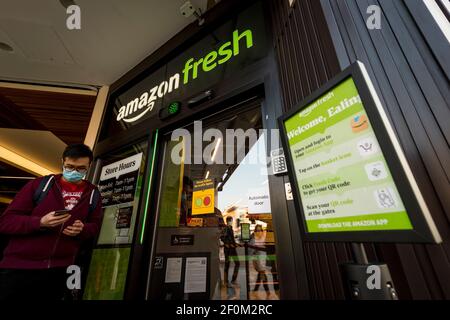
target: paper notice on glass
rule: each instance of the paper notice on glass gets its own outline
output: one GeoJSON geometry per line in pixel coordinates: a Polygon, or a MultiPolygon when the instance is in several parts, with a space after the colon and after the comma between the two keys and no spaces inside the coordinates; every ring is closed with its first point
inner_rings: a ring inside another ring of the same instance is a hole
{"type": "Polygon", "coordinates": [[[193,293],[206,292],[207,272],[207,257],[196,257],[194,258],[187,258],[186,261],[185,279],[184,292],[187,293],[193,293]]]}
{"type": "Polygon", "coordinates": [[[182,258],[168,258],[167,261],[166,271],[165,278],[165,283],[177,283],[181,282],[182,262],[182,258]]]}
{"type": "Polygon", "coordinates": [[[116,236],[115,239],[115,244],[128,244],[129,242],[129,237],[127,236],[116,236]]]}

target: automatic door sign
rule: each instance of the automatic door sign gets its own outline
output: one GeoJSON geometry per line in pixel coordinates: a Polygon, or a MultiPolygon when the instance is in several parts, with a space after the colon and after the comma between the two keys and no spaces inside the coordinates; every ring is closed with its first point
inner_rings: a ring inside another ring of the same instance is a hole
{"type": "Polygon", "coordinates": [[[271,208],[269,192],[267,184],[265,187],[259,188],[253,188],[249,189],[248,194],[248,214],[260,214],[271,213],[271,208]]]}
{"type": "Polygon", "coordinates": [[[349,241],[431,242],[439,242],[440,238],[425,202],[380,102],[363,66],[358,63],[343,72],[299,106],[280,118],[280,126],[284,131],[282,136],[285,150],[288,154],[288,163],[291,167],[290,178],[294,190],[299,197],[297,204],[303,215],[304,232],[310,240],[349,241]]]}
{"type": "Polygon", "coordinates": [[[194,181],[192,201],[192,215],[213,214],[215,207],[215,192],[214,181],[211,179],[200,180],[194,181]]]}

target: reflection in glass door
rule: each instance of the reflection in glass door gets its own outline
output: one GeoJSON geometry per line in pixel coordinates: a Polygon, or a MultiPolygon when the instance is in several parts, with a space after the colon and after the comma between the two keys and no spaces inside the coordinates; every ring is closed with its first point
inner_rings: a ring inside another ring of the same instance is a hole
{"type": "Polygon", "coordinates": [[[190,300],[194,299],[251,300],[279,299],[279,287],[274,235],[268,178],[266,152],[266,135],[262,130],[260,107],[244,111],[223,113],[167,134],[165,140],[157,213],[156,241],[152,264],[149,298],[190,300]]]}

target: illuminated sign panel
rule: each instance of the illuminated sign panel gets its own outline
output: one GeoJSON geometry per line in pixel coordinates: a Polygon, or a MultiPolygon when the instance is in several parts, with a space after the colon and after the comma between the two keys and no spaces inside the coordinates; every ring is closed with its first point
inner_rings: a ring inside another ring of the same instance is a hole
{"type": "MultiPolygon", "coordinates": [[[[100,140],[110,137],[144,121],[156,117],[161,117],[160,110],[166,108],[171,102],[178,101],[183,105],[188,105],[188,101],[203,92],[216,89],[218,85],[224,81],[233,81],[240,78],[245,73],[247,68],[263,60],[267,57],[269,42],[267,38],[267,25],[264,20],[264,12],[263,5],[259,2],[250,6],[216,28],[209,30],[203,30],[204,35],[188,46],[176,51],[176,56],[162,64],[156,63],[110,94],[109,104],[102,127],[100,140]]],[[[163,117],[170,114],[162,111],[163,117]]]]}
{"type": "Polygon", "coordinates": [[[363,65],[358,63],[347,70],[287,115],[280,118],[285,148],[288,152],[291,178],[295,183],[296,199],[299,199],[298,208],[301,212],[305,232],[311,239],[340,241],[398,241],[439,242],[440,238],[406,161],[382,107],[377,98],[363,65]]]}
{"type": "MultiPolygon", "coordinates": [[[[236,29],[233,33],[233,39],[223,44],[217,51],[213,51],[209,53],[204,57],[197,60],[191,58],[185,62],[182,72],[183,76],[183,84],[187,84],[190,80],[194,80],[198,78],[200,69],[204,72],[211,72],[217,65],[224,64],[234,56],[238,55],[240,51],[240,40],[244,41],[246,49],[253,47],[253,38],[251,29],[240,32],[236,29]]],[[[155,102],[158,98],[163,98],[166,94],[178,89],[180,84],[180,73],[176,73],[167,80],[153,87],[148,91],[142,93],[140,96],[133,99],[119,109],[119,113],[116,118],[117,121],[133,122],[139,119],[154,108],[155,102]]]]}

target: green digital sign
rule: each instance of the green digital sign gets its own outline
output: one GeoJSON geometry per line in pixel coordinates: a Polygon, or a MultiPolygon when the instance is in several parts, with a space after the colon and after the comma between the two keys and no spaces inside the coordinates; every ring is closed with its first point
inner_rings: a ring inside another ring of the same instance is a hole
{"type": "Polygon", "coordinates": [[[316,240],[395,241],[439,242],[440,238],[425,203],[383,109],[377,101],[376,93],[372,90],[362,65],[356,64],[303,103],[295,110],[280,118],[280,125],[283,131],[284,146],[287,151],[291,178],[294,182],[296,195],[303,220],[304,231],[316,240]]]}
{"type": "Polygon", "coordinates": [[[174,102],[170,104],[168,108],[168,113],[172,115],[178,113],[180,110],[180,103],[178,102],[174,102]]]}
{"type": "Polygon", "coordinates": [[[241,230],[241,240],[244,241],[249,241],[251,237],[250,232],[250,223],[242,223],[240,224],[241,230]]]}
{"type": "Polygon", "coordinates": [[[378,230],[397,230],[402,229],[411,230],[412,226],[380,147],[364,108],[360,97],[352,78],[348,79],[285,122],[291,152],[294,157],[294,166],[298,181],[308,232],[378,230]]]}

